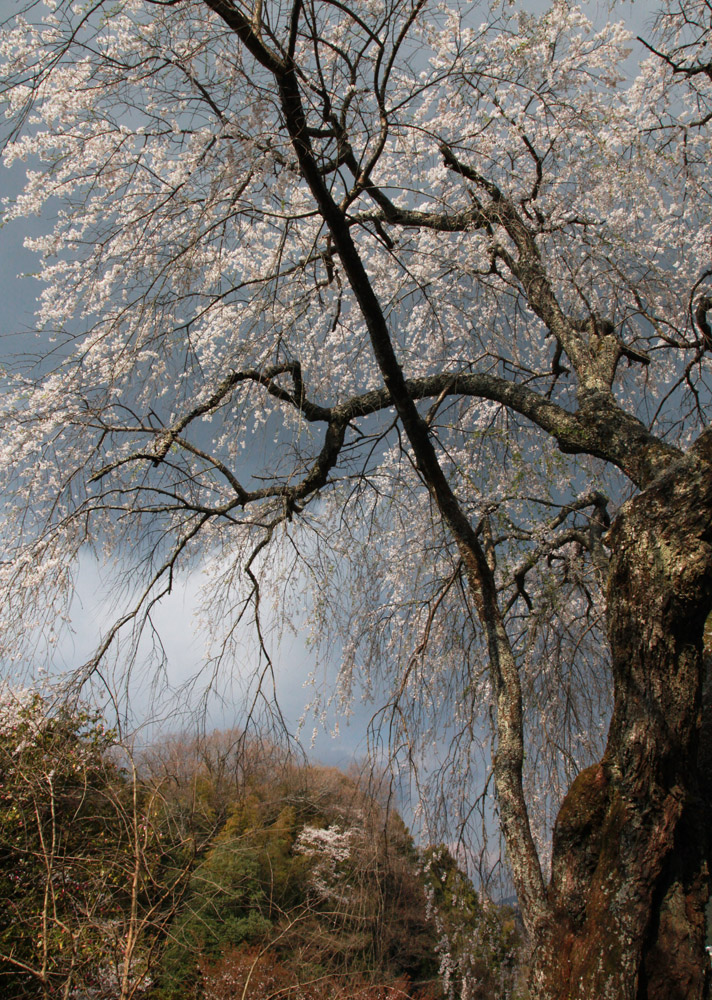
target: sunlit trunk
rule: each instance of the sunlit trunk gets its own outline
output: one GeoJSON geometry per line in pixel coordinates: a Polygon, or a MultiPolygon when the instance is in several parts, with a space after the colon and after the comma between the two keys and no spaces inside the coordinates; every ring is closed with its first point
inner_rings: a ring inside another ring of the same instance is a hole
{"type": "Polygon", "coordinates": [[[710,764],[703,694],[705,671],[704,626],[712,601],[712,471],[708,455],[693,453],[624,507],[610,531],[611,562],[608,613],[615,685],[615,707],[603,761],[580,774],[563,802],[555,829],[550,899],[555,919],[540,932],[533,959],[531,994],[539,1000],[699,1000],[710,996],[710,965],[705,950],[705,907],[708,896],[710,831],[712,827],[710,764]]]}

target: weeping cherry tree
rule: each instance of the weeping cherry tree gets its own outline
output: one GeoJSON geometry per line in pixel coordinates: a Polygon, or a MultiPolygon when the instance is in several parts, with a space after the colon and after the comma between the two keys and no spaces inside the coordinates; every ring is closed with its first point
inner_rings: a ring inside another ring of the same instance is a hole
{"type": "Polygon", "coordinates": [[[41,213],[45,234],[27,240],[38,255],[37,341],[4,367],[1,433],[4,516],[0,647],[5,664],[28,657],[38,632],[66,621],[76,571],[89,552],[118,567],[115,619],[80,676],[98,675],[116,654],[130,664],[162,598],[187,572],[201,568],[209,663],[230,665],[249,623],[259,636],[258,686],[269,669],[266,606],[309,620],[316,640],[343,653],[336,697],[346,701],[357,686],[381,700],[381,729],[401,759],[426,761],[440,794],[459,793],[463,837],[490,834],[493,808],[531,945],[529,994],[538,1000],[697,1000],[710,994],[704,923],[712,824],[703,627],[712,606],[712,432],[708,426],[712,305],[712,7],[709,0],[668,0],[631,34],[612,13],[594,23],[573,1],[557,0],[543,13],[506,3],[399,0],[26,0],[1,35],[6,164],[28,161],[25,191],[4,209],[7,221],[41,213]]]}

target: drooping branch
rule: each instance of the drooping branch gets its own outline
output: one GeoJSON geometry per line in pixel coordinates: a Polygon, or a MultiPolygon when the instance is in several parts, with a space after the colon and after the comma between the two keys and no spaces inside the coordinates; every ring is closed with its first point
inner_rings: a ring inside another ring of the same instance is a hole
{"type": "Polygon", "coordinates": [[[387,390],[411,444],[417,466],[457,544],[464,562],[474,599],[487,634],[492,672],[498,707],[498,750],[495,762],[495,773],[504,830],[519,896],[528,923],[532,928],[546,919],[547,905],[541,868],[531,832],[522,783],[524,749],[521,687],[517,668],[499,611],[493,573],[489,568],[485,554],[440,465],[428,426],[418,411],[395,353],[385,317],[352,238],[349,225],[333,199],[315,162],[307,129],[296,73],[291,68],[277,78],[286,126],[299,161],[302,175],[309,186],[327,225],[366,324],[374,354],[387,390]]]}

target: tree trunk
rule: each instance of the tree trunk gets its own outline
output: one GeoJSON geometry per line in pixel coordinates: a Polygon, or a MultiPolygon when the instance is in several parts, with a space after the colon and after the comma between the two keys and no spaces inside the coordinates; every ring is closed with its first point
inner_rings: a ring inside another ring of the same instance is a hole
{"type": "Polygon", "coordinates": [[[710,996],[710,964],[705,951],[705,906],[708,899],[710,843],[712,824],[709,735],[703,722],[711,720],[702,703],[705,673],[704,626],[712,604],[712,442],[708,431],[690,452],[623,507],[610,532],[611,568],[608,596],[608,618],[615,688],[614,710],[604,758],[577,776],[562,805],[554,833],[552,875],[549,893],[553,919],[538,930],[534,944],[530,994],[538,1000],[701,1000],[710,996]]]}

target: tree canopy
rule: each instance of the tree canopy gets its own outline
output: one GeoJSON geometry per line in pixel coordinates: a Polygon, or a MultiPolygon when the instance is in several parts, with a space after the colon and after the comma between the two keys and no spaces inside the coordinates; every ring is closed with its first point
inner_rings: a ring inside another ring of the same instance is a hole
{"type": "Polygon", "coordinates": [[[8,219],[46,211],[56,224],[29,244],[39,253],[41,356],[7,369],[2,413],[4,533],[2,655],[19,658],[38,624],[62,621],[78,560],[88,546],[119,562],[126,581],[117,616],[83,673],[93,674],[127,636],[130,650],[179,573],[197,565],[207,570],[203,611],[214,663],[231,662],[243,623],[253,622],[269,669],[261,612],[267,593],[288,615],[308,608],[315,637],[344,648],[339,693],[347,699],[357,676],[366,689],[385,690],[384,727],[408,760],[438,744],[472,821],[489,767],[510,868],[537,957],[531,974],[536,997],[671,996],[671,981],[700,998],[709,977],[703,949],[708,845],[698,830],[706,827],[703,627],[712,602],[710,387],[712,284],[709,174],[712,85],[709,0],[665,1],[639,41],[612,17],[596,27],[578,5],[558,0],[540,15],[513,6],[323,0],[121,0],[31,3],[7,25],[2,44],[8,128],[5,161],[30,160],[25,191],[5,212],[8,219]]]}

